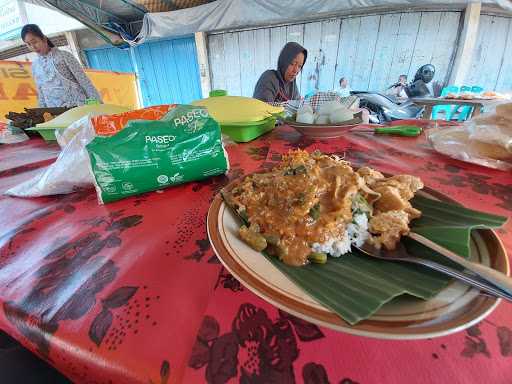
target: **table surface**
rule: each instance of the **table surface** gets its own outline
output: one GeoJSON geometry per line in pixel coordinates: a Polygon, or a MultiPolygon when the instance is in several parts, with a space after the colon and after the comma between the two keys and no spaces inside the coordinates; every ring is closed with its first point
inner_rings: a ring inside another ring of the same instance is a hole
{"type": "Polygon", "coordinates": [[[409,99],[413,102],[422,105],[442,105],[446,104],[469,105],[479,105],[484,106],[488,104],[498,104],[505,101],[498,99],[480,99],[476,98],[472,99],[451,99],[439,97],[430,97],[432,98],[427,97],[423,98],[419,97],[409,99]]]}
{"type": "Polygon", "coordinates": [[[509,102],[509,100],[501,99],[449,99],[438,97],[418,97],[409,99],[414,103],[418,104],[425,107],[425,110],[423,114],[424,119],[430,120],[432,113],[432,109],[436,106],[440,105],[463,106],[469,106],[474,107],[471,116],[476,117],[481,113],[481,109],[484,108],[488,111],[491,110],[500,104],[509,102]]]}
{"type": "MultiPolygon", "coordinates": [[[[293,148],[317,149],[342,155],[357,166],[368,165],[388,173],[408,173],[420,176],[427,185],[447,194],[468,207],[508,216],[512,214],[512,174],[454,160],[434,152],[423,138],[384,137],[363,133],[349,132],[343,138],[317,141],[301,136],[290,127],[282,126],[254,142],[227,147],[231,165],[228,177],[222,176],[137,196],[107,205],[98,205],[94,189],[62,196],[27,199],[0,196],[0,327],[77,383],[295,383],[493,383],[510,383],[512,371],[512,313],[510,304],[502,302],[487,319],[465,331],[438,338],[414,341],[390,341],[348,335],[314,325],[287,314],[261,299],[237,282],[220,264],[209,245],[205,219],[212,198],[229,180],[246,173],[269,168],[279,160],[281,154],[293,148]]],[[[59,149],[36,138],[24,143],[0,147],[0,192],[32,177],[55,158],[59,149]]],[[[512,225],[510,221],[498,233],[508,252],[512,253],[512,225]]]]}

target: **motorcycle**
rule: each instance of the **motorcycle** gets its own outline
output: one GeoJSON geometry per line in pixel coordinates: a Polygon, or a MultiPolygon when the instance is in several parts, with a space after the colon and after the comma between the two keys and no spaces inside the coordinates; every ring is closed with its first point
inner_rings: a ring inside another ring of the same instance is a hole
{"type": "MultiPolygon", "coordinates": [[[[363,91],[351,91],[351,94],[357,96],[360,100],[360,107],[367,109],[370,113],[370,122],[375,123],[384,123],[395,120],[422,118],[424,108],[417,105],[408,99],[399,99],[393,96],[381,94],[377,92],[363,91]]],[[[404,86],[404,90],[409,98],[416,97],[425,97],[430,95],[430,91],[426,85],[433,79],[435,71],[434,65],[428,64],[419,68],[415,75],[414,79],[411,83],[404,86]]],[[[390,88],[397,85],[399,84],[393,84],[390,88]]]]}
{"type": "Polygon", "coordinates": [[[411,101],[407,100],[400,104],[395,100],[388,96],[383,94],[371,92],[360,92],[354,91],[350,94],[357,96],[360,100],[360,108],[366,108],[370,113],[370,122],[375,123],[383,123],[395,120],[412,119],[421,118],[424,108],[418,106],[411,101]]]}

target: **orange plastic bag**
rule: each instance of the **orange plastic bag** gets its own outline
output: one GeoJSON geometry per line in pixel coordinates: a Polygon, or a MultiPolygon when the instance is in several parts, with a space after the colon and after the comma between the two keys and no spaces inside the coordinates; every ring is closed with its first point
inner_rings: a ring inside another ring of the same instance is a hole
{"type": "Polygon", "coordinates": [[[118,114],[95,116],[90,119],[97,135],[104,136],[111,136],[122,130],[127,123],[131,120],[158,120],[168,113],[169,110],[175,108],[175,104],[170,105],[162,105],[149,107],[118,114]]]}

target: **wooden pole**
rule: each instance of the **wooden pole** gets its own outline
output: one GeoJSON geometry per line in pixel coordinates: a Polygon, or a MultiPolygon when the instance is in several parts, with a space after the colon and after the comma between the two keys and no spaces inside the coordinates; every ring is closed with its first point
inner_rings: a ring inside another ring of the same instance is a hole
{"type": "Polygon", "coordinates": [[[465,80],[471,65],[474,49],[477,39],[480,16],[481,8],[481,1],[468,4],[464,13],[464,23],[459,40],[453,67],[451,73],[449,83],[458,86],[464,85],[465,80]]]}
{"type": "Polygon", "coordinates": [[[207,44],[207,35],[203,32],[195,32],[195,40],[197,56],[198,63],[200,76],[201,88],[203,98],[208,97],[211,89],[210,71],[209,66],[207,44]]]}

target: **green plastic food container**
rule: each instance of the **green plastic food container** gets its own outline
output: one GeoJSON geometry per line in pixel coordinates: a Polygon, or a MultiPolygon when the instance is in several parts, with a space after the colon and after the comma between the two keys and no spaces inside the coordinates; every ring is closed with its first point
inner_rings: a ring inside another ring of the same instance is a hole
{"type": "Polygon", "coordinates": [[[275,127],[276,121],[275,117],[270,117],[265,119],[258,122],[245,123],[235,124],[220,124],[221,131],[229,137],[236,142],[248,142],[270,131],[275,127]]]}
{"type": "Polygon", "coordinates": [[[209,93],[209,97],[223,96],[227,96],[227,94],[228,94],[226,90],[218,89],[214,90],[211,90],[209,93]]]}
{"type": "Polygon", "coordinates": [[[203,106],[207,108],[210,115],[219,123],[222,132],[237,142],[247,142],[253,140],[274,128],[277,119],[284,111],[283,107],[276,107],[257,99],[239,96],[216,96],[194,101],[193,105],[203,106]]]}
{"type": "MultiPolygon", "coordinates": [[[[43,128],[31,127],[33,128],[28,128],[25,130],[29,131],[33,131],[38,132],[45,141],[55,141],[57,140],[55,134],[55,130],[59,128],[43,128]]],[[[61,128],[62,131],[66,128],[61,128]]]]}

